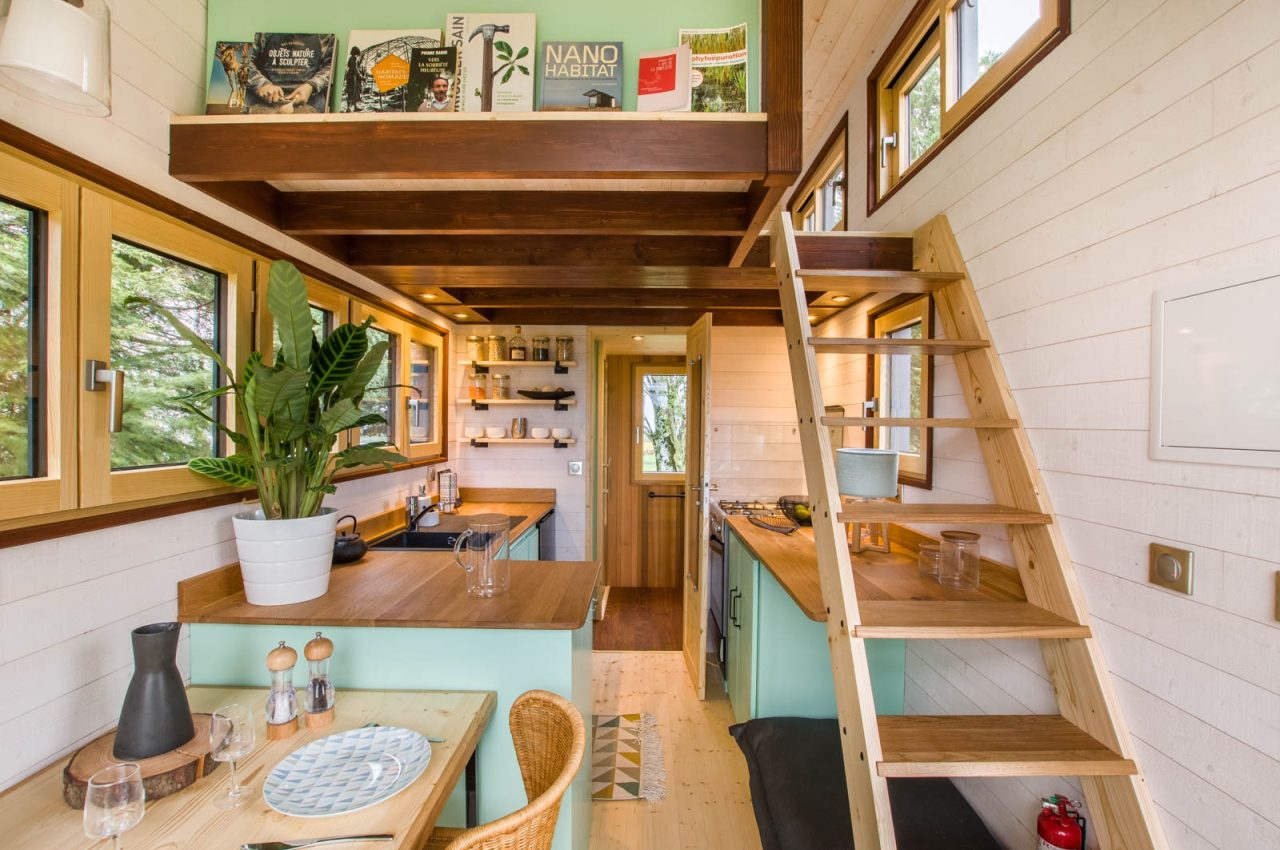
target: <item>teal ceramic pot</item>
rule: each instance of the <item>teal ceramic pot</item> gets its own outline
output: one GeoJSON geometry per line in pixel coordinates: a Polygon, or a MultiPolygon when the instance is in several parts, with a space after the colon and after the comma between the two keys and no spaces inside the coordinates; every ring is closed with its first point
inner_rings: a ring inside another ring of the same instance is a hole
{"type": "Polygon", "coordinates": [[[836,471],[838,490],[841,495],[863,498],[889,498],[897,495],[899,452],[892,450],[864,448],[841,448],[836,450],[836,471]]]}

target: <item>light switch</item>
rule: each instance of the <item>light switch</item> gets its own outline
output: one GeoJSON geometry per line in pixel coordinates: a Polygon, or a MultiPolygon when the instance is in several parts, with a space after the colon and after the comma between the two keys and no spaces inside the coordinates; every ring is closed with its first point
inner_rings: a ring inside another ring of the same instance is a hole
{"type": "Polygon", "coordinates": [[[577,460],[577,461],[568,461],[568,474],[571,476],[583,476],[583,461],[577,460]]]}
{"type": "Polygon", "coordinates": [[[1193,594],[1193,554],[1190,550],[1180,549],[1161,544],[1150,543],[1149,582],[1165,588],[1189,595],[1193,594]]]}

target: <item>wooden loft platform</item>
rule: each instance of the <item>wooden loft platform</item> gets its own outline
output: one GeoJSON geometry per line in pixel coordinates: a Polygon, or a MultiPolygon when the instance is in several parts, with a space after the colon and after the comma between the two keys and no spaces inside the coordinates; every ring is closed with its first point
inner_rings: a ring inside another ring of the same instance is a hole
{"type": "Polygon", "coordinates": [[[175,116],[170,127],[170,174],[363,273],[461,322],[687,325],[709,310],[721,324],[781,325],[780,304],[762,229],[802,170],[802,0],[763,0],[761,17],[762,113],[738,114],[641,113],[337,114],[306,116],[175,116]]]}

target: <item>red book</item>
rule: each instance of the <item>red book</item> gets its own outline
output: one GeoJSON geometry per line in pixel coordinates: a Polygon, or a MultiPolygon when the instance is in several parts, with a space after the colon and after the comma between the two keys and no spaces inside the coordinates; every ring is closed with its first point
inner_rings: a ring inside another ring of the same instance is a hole
{"type": "Polygon", "coordinates": [[[691,49],[686,45],[665,50],[642,53],[639,58],[637,80],[637,111],[689,111],[691,104],[690,69],[691,65],[691,49]]]}

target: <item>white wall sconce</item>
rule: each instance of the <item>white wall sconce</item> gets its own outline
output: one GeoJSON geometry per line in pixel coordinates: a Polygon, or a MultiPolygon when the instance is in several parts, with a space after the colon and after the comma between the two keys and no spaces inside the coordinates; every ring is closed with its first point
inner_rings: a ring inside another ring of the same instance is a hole
{"type": "Polygon", "coordinates": [[[111,113],[110,12],[104,0],[11,0],[0,38],[0,77],[6,85],[24,95],[68,111],[100,117],[111,113]]]}

